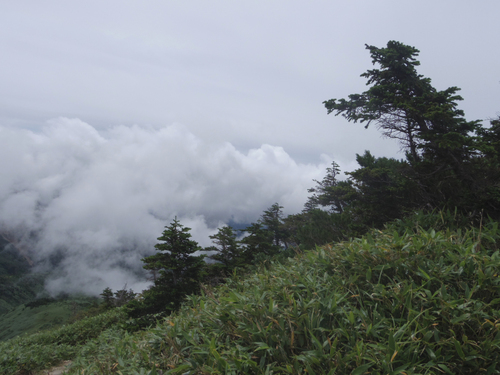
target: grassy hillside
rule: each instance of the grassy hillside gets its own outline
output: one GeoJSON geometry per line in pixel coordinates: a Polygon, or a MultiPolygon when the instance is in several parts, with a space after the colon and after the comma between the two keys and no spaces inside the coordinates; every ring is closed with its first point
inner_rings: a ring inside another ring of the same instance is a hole
{"type": "Polygon", "coordinates": [[[8,242],[0,235],[0,342],[24,333],[31,333],[60,326],[71,321],[77,313],[90,307],[100,301],[96,298],[83,296],[61,297],[56,299],[43,297],[44,291],[43,287],[46,274],[34,273],[25,258],[8,242]]]}
{"type": "Polygon", "coordinates": [[[63,359],[73,358],[72,374],[218,374],[444,374],[500,374],[500,263],[498,223],[491,222],[478,229],[450,231],[425,230],[414,224],[412,229],[397,223],[384,231],[375,231],[365,237],[333,246],[326,246],[300,255],[281,264],[267,264],[257,273],[240,279],[236,277],[223,287],[205,290],[204,296],[191,296],[179,312],[152,329],[131,334],[121,329],[120,318],[112,324],[99,326],[81,321],[79,326],[69,326],[60,331],[11,340],[0,345],[0,373],[11,374],[44,367],[63,359]],[[93,334],[85,336],[86,328],[93,327],[93,334]],[[73,341],[64,339],[69,336],[83,338],[73,341]],[[38,349],[37,363],[32,359],[38,349]]]}
{"type": "Polygon", "coordinates": [[[98,298],[80,296],[82,297],[72,296],[74,297],[56,299],[48,298],[44,298],[20,305],[8,312],[0,316],[0,342],[17,336],[21,334],[29,334],[44,330],[55,328],[67,323],[71,321],[76,314],[97,304],[98,298]]]}
{"type": "Polygon", "coordinates": [[[11,340],[0,343],[0,374],[10,375],[17,374],[32,374],[34,371],[48,368],[59,363],[64,360],[72,359],[78,354],[81,349],[82,345],[97,337],[104,331],[126,318],[121,310],[116,309],[99,315],[81,320],[69,325],[63,326],[54,330],[40,332],[35,334],[19,336],[11,340]]]}

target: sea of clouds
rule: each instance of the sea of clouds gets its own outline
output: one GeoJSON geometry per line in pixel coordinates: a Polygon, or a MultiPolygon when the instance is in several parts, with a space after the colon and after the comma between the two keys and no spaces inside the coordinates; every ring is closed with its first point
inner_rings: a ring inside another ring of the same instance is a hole
{"type": "Polygon", "coordinates": [[[165,227],[176,217],[186,226],[192,228],[192,237],[204,247],[210,244],[209,236],[227,222],[248,223],[256,221],[265,209],[278,201],[285,209],[285,213],[300,213],[308,195],[307,189],[314,185],[313,179],[321,179],[332,160],[324,154],[318,164],[298,164],[283,148],[266,144],[243,153],[228,143],[216,143],[197,138],[187,128],[176,124],[159,128],[140,126],[117,126],[100,131],[79,119],[58,118],[50,121],[39,131],[0,126],[0,231],[15,237],[19,247],[27,252],[38,270],[50,269],[52,274],[45,287],[53,294],[60,292],[99,294],[106,287],[120,289],[125,285],[139,292],[148,285],[142,267],[141,258],[154,252],[154,245],[165,227]]]}

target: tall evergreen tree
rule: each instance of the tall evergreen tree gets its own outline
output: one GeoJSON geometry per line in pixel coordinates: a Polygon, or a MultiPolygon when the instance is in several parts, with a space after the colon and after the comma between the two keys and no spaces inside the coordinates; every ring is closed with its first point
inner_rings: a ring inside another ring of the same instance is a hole
{"type": "Polygon", "coordinates": [[[201,273],[204,266],[204,255],[193,255],[201,249],[197,242],[191,240],[190,228],[183,226],[176,217],[171,224],[167,226],[158,240],[163,242],[154,245],[158,252],[151,256],[142,259],[145,269],[155,271],[157,276],[152,287],[144,292],[142,301],[132,301],[129,305],[129,316],[138,317],[149,314],[167,314],[178,308],[186,295],[198,292],[201,278],[201,273]]]}
{"type": "Polygon", "coordinates": [[[365,123],[367,128],[371,122],[375,122],[385,136],[399,140],[403,148],[409,152],[411,161],[420,161],[422,152],[450,151],[465,153],[471,144],[468,133],[477,129],[478,121],[468,122],[463,118],[464,113],[457,108],[457,101],[463,100],[457,93],[460,89],[454,86],[442,91],[436,90],[431,84],[431,80],[417,73],[416,67],[421,63],[415,59],[419,53],[419,49],[394,41],[389,41],[386,48],[382,48],[366,45],[372,58],[372,62],[381,68],[369,70],[361,75],[371,87],[361,94],[350,94],[348,99],[331,99],[324,102],[329,113],[341,114],[350,121],[365,123]]]}
{"type": "Polygon", "coordinates": [[[152,269],[159,270],[159,275],[154,285],[168,285],[172,288],[178,289],[180,293],[184,295],[195,291],[198,283],[198,275],[203,265],[203,255],[194,256],[193,254],[202,250],[196,241],[191,240],[190,228],[183,226],[176,217],[171,224],[167,226],[158,240],[164,242],[154,245],[158,252],[151,256],[142,259],[145,269],[152,269]]]}
{"type": "Polygon", "coordinates": [[[416,67],[421,64],[416,59],[419,52],[416,48],[391,40],[385,48],[366,45],[371,55],[373,64],[379,66],[362,74],[370,88],[361,94],[350,94],[347,99],[331,99],[324,102],[328,112],[342,115],[350,121],[357,122],[375,123],[385,136],[399,140],[403,149],[407,152],[407,160],[410,167],[402,170],[404,178],[413,183],[418,193],[419,206],[429,208],[458,207],[462,212],[477,216],[486,206],[491,216],[500,216],[500,195],[496,170],[499,164],[493,161],[498,153],[492,145],[498,135],[483,129],[478,121],[467,121],[462,110],[458,109],[458,101],[463,99],[456,93],[460,90],[455,86],[438,92],[431,84],[431,80],[417,73],[416,67]]]}

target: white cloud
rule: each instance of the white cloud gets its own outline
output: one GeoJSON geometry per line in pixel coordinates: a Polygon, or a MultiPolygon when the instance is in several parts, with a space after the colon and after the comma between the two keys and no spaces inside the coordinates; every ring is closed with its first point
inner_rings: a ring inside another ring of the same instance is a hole
{"type": "Polygon", "coordinates": [[[68,288],[72,291],[81,290],[97,293],[106,287],[121,288],[125,283],[134,288],[143,286],[140,276],[141,266],[140,257],[152,252],[156,239],[176,215],[185,226],[191,227],[194,239],[204,246],[209,245],[209,237],[220,224],[231,220],[246,223],[257,220],[263,210],[278,201],[289,214],[300,211],[307,197],[307,189],[315,178],[321,178],[329,162],[327,155],[319,165],[296,163],[282,147],[266,145],[243,154],[229,143],[209,143],[196,137],[180,124],[158,128],[118,126],[99,132],[89,124],[77,119],[58,118],[48,122],[41,133],[0,128],[1,181],[0,186],[0,223],[3,230],[17,232],[24,240],[34,261],[57,264],[57,277],[48,283],[48,288],[54,292],[68,288]]]}

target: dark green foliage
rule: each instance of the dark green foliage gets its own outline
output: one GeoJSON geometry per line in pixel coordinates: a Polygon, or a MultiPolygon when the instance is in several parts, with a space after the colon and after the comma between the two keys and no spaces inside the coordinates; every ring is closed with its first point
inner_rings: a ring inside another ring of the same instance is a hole
{"type": "MultiPolygon", "coordinates": [[[[88,349],[88,358],[77,358],[73,373],[106,374],[113,367],[123,373],[133,373],[204,374],[384,374],[492,374],[500,372],[500,354],[499,311],[500,279],[497,273],[500,267],[498,222],[485,221],[480,229],[441,232],[412,227],[400,234],[392,230],[373,231],[362,238],[304,253],[284,264],[275,264],[243,279],[233,279],[217,290],[206,289],[203,296],[190,296],[187,304],[161,324],[140,336],[106,335],[88,349]]],[[[452,220],[453,214],[444,213],[420,218],[427,223],[452,220]]]]}
{"type": "Polygon", "coordinates": [[[127,291],[126,286],[121,290],[119,290],[113,293],[112,289],[108,287],[104,289],[100,295],[102,298],[102,302],[101,307],[103,310],[110,309],[110,308],[123,306],[134,299],[136,295],[131,289],[127,291]]]}
{"type": "Polygon", "coordinates": [[[359,231],[354,230],[354,224],[350,216],[345,213],[334,213],[325,211],[318,209],[314,209],[300,215],[302,219],[301,225],[296,227],[293,238],[302,249],[309,249],[314,248],[318,245],[323,245],[329,243],[345,240],[352,236],[359,231]]]}
{"type": "Polygon", "coordinates": [[[158,251],[155,255],[142,259],[146,264],[143,268],[158,270],[160,275],[155,283],[160,285],[167,284],[184,289],[185,294],[196,289],[198,274],[203,265],[203,260],[204,256],[193,256],[193,254],[201,250],[197,242],[191,240],[190,228],[185,227],[175,218],[171,225],[166,227],[162,235],[158,240],[164,242],[154,245],[158,251]]]}
{"type": "Polygon", "coordinates": [[[480,139],[479,137],[480,142],[479,146],[481,151],[484,155],[489,161],[498,163],[500,158],[500,116],[496,119],[491,119],[489,128],[479,128],[480,139]]]}
{"type": "Polygon", "coordinates": [[[7,340],[25,333],[31,334],[37,332],[55,328],[60,326],[77,320],[79,316],[83,316],[96,306],[97,299],[93,297],[75,296],[71,298],[62,299],[47,297],[42,297],[30,302],[25,305],[21,304],[4,314],[0,316],[0,341],[7,340]]]}
{"type": "Polygon", "coordinates": [[[43,279],[42,275],[31,275],[29,265],[25,258],[10,244],[0,236],[0,314],[6,313],[20,304],[28,302],[35,298],[36,294],[41,291],[43,283],[41,280],[43,279]]]}
{"type": "Polygon", "coordinates": [[[115,309],[108,312],[92,317],[84,319],[70,325],[65,326],[46,332],[42,332],[28,336],[21,336],[5,342],[0,343],[0,374],[5,375],[16,375],[32,374],[36,371],[49,368],[60,363],[61,361],[71,359],[80,351],[82,346],[89,341],[98,337],[102,332],[115,326],[119,323],[124,321],[125,316],[122,310],[115,309]]]}
{"type": "Polygon", "coordinates": [[[214,245],[205,248],[204,251],[213,253],[207,257],[215,261],[215,262],[206,264],[203,274],[203,282],[209,285],[215,286],[223,283],[226,278],[230,276],[235,268],[240,267],[245,267],[247,264],[245,250],[241,245],[240,241],[236,239],[237,233],[232,227],[227,225],[218,229],[218,232],[214,235],[209,236],[214,245]]]}
{"type": "Polygon", "coordinates": [[[103,301],[102,304],[103,308],[106,309],[112,308],[114,305],[114,297],[113,292],[111,288],[108,287],[103,290],[103,292],[99,295],[101,296],[103,301]]]}
{"type": "Polygon", "coordinates": [[[273,239],[273,244],[277,247],[282,247],[286,249],[288,246],[287,242],[288,234],[285,229],[283,225],[283,212],[282,210],[283,206],[281,206],[277,203],[275,203],[261,215],[259,221],[265,228],[267,230],[272,233],[273,239]]]}
{"type": "Polygon", "coordinates": [[[244,248],[244,259],[247,264],[254,264],[268,257],[270,257],[276,254],[280,251],[280,248],[274,244],[274,234],[261,223],[254,223],[245,229],[245,233],[249,234],[240,241],[244,248]]]}
{"type": "Polygon", "coordinates": [[[355,222],[366,228],[381,228],[384,223],[401,217],[408,211],[417,206],[417,199],[414,194],[418,188],[414,182],[407,177],[410,167],[406,162],[384,157],[379,158],[373,157],[369,151],[365,151],[364,155],[356,155],[356,160],[361,167],[352,172],[347,172],[352,187],[355,193],[351,193],[352,198],[349,203],[349,212],[355,222]]]}
{"type": "Polygon", "coordinates": [[[307,217],[302,213],[298,213],[300,214],[295,214],[289,215],[283,219],[283,225],[289,236],[288,240],[291,248],[296,248],[300,247],[302,243],[302,239],[299,235],[299,231],[307,222],[307,217]]]}
{"type": "Polygon", "coordinates": [[[344,181],[338,180],[338,176],[341,171],[339,166],[336,162],[332,162],[332,166],[327,168],[325,176],[322,181],[313,180],[317,185],[316,187],[308,189],[308,193],[313,193],[313,195],[309,197],[304,210],[306,212],[316,209],[320,206],[327,209],[332,212],[337,213],[343,213],[347,205],[353,200],[356,195],[355,191],[350,180],[344,181]]]}
{"type": "Polygon", "coordinates": [[[239,243],[236,239],[236,233],[231,226],[224,226],[219,228],[218,232],[214,235],[209,236],[215,246],[204,249],[207,250],[214,250],[218,252],[208,257],[221,263],[229,270],[241,265],[242,249],[239,243]]]}
{"type": "Polygon", "coordinates": [[[231,275],[236,268],[241,268],[248,269],[273,258],[277,256],[284,259],[294,255],[294,250],[289,248],[290,244],[295,245],[292,240],[290,228],[285,224],[285,220],[282,210],[283,207],[276,203],[262,214],[257,223],[253,223],[241,231],[247,234],[239,242],[236,238],[236,232],[231,226],[224,226],[218,230],[218,233],[210,237],[215,245],[203,249],[208,252],[217,252],[208,257],[218,262],[206,265],[204,272],[204,281],[208,284],[213,285],[217,285],[223,282],[223,279],[231,275]]]}
{"type": "Polygon", "coordinates": [[[137,295],[132,289],[126,290],[126,284],[125,287],[121,290],[117,290],[114,294],[114,306],[116,307],[120,307],[124,305],[134,299],[137,295]]]}
{"type": "Polygon", "coordinates": [[[20,276],[29,272],[30,267],[28,263],[24,257],[10,244],[6,241],[0,236],[0,280],[6,280],[10,277],[20,276]]]}
{"type": "Polygon", "coordinates": [[[51,297],[42,297],[27,303],[25,305],[26,308],[33,308],[41,306],[47,305],[56,301],[56,299],[51,297]]]}
{"type": "Polygon", "coordinates": [[[391,158],[375,158],[368,150],[362,155],[357,155],[356,159],[360,167],[352,172],[346,172],[348,179],[343,182],[336,179],[341,170],[335,162],[327,170],[325,178],[321,181],[315,181],[317,186],[308,190],[313,195],[309,197],[302,214],[294,216],[293,220],[297,222],[290,237],[303,247],[308,248],[332,242],[336,242],[364,234],[371,228],[380,228],[389,221],[402,217],[409,211],[418,206],[418,198],[415,193],[418,189],[414,182],[405,176],[411,171],[408,163],[391,158]]]}
{"type": "Polygon", "coordinates": [[[323,102],[329,113],[341,114],[350,121],[370,123],[374,121],[385,136],[397,139],[407,154],[408,167],[405,167],[398,184],[408,186],[413,185],[414,193],[410,200],[421,208],[458,208],[465,214],[471,213],[478,218],[483,209],[491,217],[500,218],[500,187],[498,183],[500,177],[498,120],[493,120],[491,129],[483,129],[478,121],[466,121],[463,112],[457,108],[457,102],[463,99],[456,93],[460,90],[455,86],[439,92],[431,84],[431,80],[417,73],[416,68],[420,63],[416,59],[419,51],[413,47],[391,40],[384,49],[366,45],[370,52],[373,64],[378,65],[380,69],[372,69],[360,76],[365,77],[370,88],[361,94],[351,94],[348,99],[333,99],[323,102]]]}
{"type": "Polygon", "coordinates": [[[158,252],[141,260],[145,263],[144,268],[155,273],[154,284],[150,289],[143,292],[141,299],[132,301],[127,304],[127,313],[133,318],[140,318],[145,321],[139,325],[150,324],[156,320],[156,314],[167,315],[178,308],[186,295],[198,292],[204,266],[203,255],[197,256],[192,254],[201,250],[197,242],[191,240],[190,228],[185,227],[176,219],[166,227],[162,235],[158,240],[164,242],[154,245],[158,252]]]}
{"type": "Polygon", "coordinates": [[[277,255],[287,250],[290,244],[290,234],[284,220],[282,208],[278,203],[275,203],[261,215],[257,223],[253,223],[243,231],[248,234],[239,242],[244,246],[243,257],[244,262],[249,265],[251,264],[256,265],[277,255]]]}
{"type": "Polygon", "coordinates": [[[31,274],[29,273],[21,276],[9,278],[8,280],[0,283],[0,314],[8,312],[14,308],[24,303],[27,303],[35,299],[37,294],[43,291],[44,275],[38,274],[31,274]]]}

